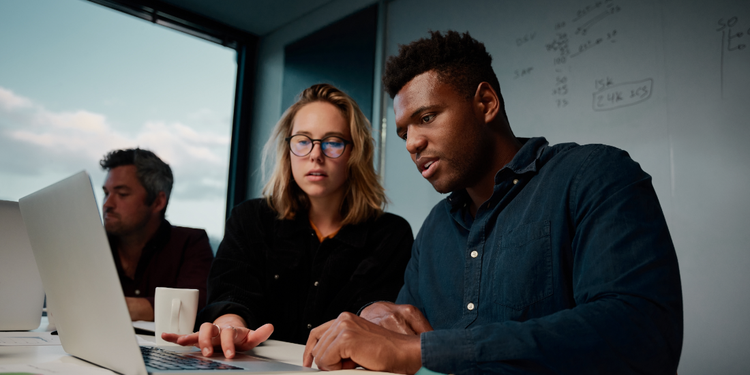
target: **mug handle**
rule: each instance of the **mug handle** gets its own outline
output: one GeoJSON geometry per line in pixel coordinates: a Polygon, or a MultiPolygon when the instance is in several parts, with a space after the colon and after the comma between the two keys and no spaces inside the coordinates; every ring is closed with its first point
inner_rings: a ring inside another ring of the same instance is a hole
{"type": "Polygon", "coordinates": [[[175,333],[179,333],[179,316],[181,303],[180,299],[174,298],[172,301],[171,315],[170,324],[171,328],[170,332],[175,333]]]}

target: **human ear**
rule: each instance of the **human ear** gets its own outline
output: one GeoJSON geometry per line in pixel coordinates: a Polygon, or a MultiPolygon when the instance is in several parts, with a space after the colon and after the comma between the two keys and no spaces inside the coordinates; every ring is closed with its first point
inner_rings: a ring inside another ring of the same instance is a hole
{"type": "Polygon", "coordinates": [[[163,191],[159,191],[154,201],[151,206],[152,212],[160,212],[166,207],[167,201],[166,195],[163,191]]]}
{"type": "Polygon", "coordinates": [[[498,115],[500,108],[500,104],[499,97],[490,84],[486,82],[483,82],[478,85],[474,98],[474,102],[478,113],[477,114],[479,118],[483,118],[486,123],[492,122],[498,115]]]}

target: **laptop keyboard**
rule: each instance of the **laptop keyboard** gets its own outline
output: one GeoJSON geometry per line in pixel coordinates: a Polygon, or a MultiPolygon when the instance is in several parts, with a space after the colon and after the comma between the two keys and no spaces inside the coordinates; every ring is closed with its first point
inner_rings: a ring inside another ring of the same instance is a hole
{"type": "Polygon", "coordinates": [[[168,351],[156,347],[140,346],[141,350],[146,366],[160,370],[242,370],[242,368],[206,359],[168,351]]]}

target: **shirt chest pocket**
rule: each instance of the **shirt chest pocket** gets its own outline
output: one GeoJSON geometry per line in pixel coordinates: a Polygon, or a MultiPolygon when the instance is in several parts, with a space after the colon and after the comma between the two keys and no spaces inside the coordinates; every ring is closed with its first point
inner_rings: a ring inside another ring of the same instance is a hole
{"type": "Polygon", "coordinates": [[[522,225],[504,233],[499,238],[497,252],[491,265],[493,298],[495,303],[517,310],[522,310],[528,306],[552,295],[553,291],[552,256],[550,246],[550,221],[541,221],[522,225]]]}

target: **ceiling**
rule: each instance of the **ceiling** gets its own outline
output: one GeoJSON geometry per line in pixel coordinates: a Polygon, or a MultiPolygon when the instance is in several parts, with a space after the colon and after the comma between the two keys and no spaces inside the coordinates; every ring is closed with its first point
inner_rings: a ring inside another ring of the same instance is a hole
{"type": "Polygon", "coordinates": [[[299,18],[332,1],[333,0],[160,0],[163,2],[206,17],[252,34],[259,36],[267,34],[299,18]]]}

